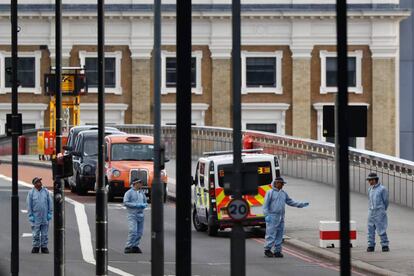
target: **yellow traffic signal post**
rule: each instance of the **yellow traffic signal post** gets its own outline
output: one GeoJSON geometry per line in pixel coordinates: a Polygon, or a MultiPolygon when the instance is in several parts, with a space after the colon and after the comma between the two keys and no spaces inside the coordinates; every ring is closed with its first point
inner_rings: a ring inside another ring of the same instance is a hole
{"type": "MultiPolygon", "coordinates": [[[[64,72],[61,77],[61,90],[63,99],[62,102],[62,110],[66,110],[64,118],[62,143],[65,145],[70,126],[76,126],[80,124],[80,96],[88,93],[85,71],[84,67],[61,67],[64,72]]],[[[56,107],[55,84],[55,74],[50,73],[45,75],[45,94],[50,96],[49,109],[49,131],[44,131],[38,134],[38,149],[39,159],[45,159],[45,157],[54,157],[55,153],[56,121],[56,107]]],[[[51,71],[55,70],[52,66],[51,71]]]]}

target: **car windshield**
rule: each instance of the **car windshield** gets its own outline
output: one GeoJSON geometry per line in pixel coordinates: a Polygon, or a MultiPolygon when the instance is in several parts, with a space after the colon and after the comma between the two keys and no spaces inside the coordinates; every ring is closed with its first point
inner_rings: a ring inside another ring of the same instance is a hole
{"type": "Polygon", "coordinates": [[[83,155],[86,156],[96,156],[98,153],[98,144],[97,137],[92,137],[85,139],[85,140],[83,148],[83,155]]]}
{"type": "Polygon", "coordinates": [[[129,160],[138,161],[153,161],[153,157],[154,145],[152,144],[125,143],[124,143],[119,144],[112,144],[111,149],[111,156],[112,161],[125,161],[129,160]]]}

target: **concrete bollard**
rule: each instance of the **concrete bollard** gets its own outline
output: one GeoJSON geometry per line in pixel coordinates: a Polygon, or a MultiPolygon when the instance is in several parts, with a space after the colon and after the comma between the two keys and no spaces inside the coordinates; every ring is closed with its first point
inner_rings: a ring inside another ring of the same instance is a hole
{"type": "MultiPolygon", "coordinates": [[[[340,223],[337,221],[320,221],[319,227],[320,241],[320,247],[325,248],[340,248],[340,223]]],[[[355,243],[357,235],[356,230],[356,221],[350,221],[350,237],[351,247],[355,247],[356,245],[355,243]]]]}

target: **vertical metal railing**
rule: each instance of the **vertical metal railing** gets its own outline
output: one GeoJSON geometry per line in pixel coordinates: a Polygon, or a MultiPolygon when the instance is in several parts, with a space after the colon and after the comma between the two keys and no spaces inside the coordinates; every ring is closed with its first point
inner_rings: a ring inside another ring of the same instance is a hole
{"type": "MultiPolygon", "coordinates": [[[[11,142],[12,146],[12,184],[11,207],[11,215],[12,219],[11,224],[11,231],[12,235],[11,246],[11,275],[19,275],[19,207],[18,184],[18,150],[17,146],[18,138],[18,133],[15,133],[16,128],[14,119],[13,121],[11,142]]],[[[11,94],[12,102],[12,118],[18,115],[18,86],[17,81],[18,67],[18,11],[17,0],[11,0],[11,22],[12,44],[12,96],[11,94]]]]}
{"type": "Polygon", "coordinates": [[[191,132],[191,58],[192,42],[191,37],[192,13],[191,0],[177,0],[176,9],[177,32],[176,39],[177,50],[176,54],[177,66],[177,71],[176,116],[177,133],[176,140],[176,180],[177,182],[176,191],[176,275],[191,276],[191,184],[191,153],[192,149],[191,132]]]}
{"type": "Polygon", "coordinates": [[[98,0],[97,12],[98,18],[97,26],[98,24],[98,148],[97,181],[95,214],[96,234],[96,275],[108,275],[108,229],[107,190],[105,186],[105,173],[104,169],[105,161],[105,145],[104,141],[105,131],[105,27],[105,0],[98,0]]]}
{"type": "MultiPolygon", "coordinates": [[[[54,261],[54,275],[65,275],[65,214],[64,191],[64,185],[60,176],[56,172],[54,182],[54,261]]],[[[56,0],[55,3],[55,49],[55,90],[56,112],[56,152],[55,150],[56,155],[60,154],[62,150],[62,117],[61,112],[62,106],[61,81],[62,40],[61,33],[62,7],[61,0],[56,0]]]]}
{"type": "Polygon", "coordinates": [[[152,205],[151,220],[151,273],[155,276],[160,276],[164,275],[164,224],[163,195],[164,188],[161,179],[161,95],[161,91],[160,87],[161,81],[161,0],[155,0],[154,5],[154,35],[153,58],[153,71],[154,78],[153,82],[154,90],[154,155],[154,178],[153,183],[151,205],[152,205]]]}

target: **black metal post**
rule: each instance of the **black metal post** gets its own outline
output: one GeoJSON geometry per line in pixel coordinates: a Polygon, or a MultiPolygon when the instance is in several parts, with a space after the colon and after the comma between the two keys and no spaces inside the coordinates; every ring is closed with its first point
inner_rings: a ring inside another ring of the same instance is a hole
{"type": "Polygon", "coordinates": [[[348,76],[347,47],[347,0],[336,0],[337,26],[337,61],[338,91],[336,101],[335,117],[336,123],[335,122],[336,164],[337,196],[337,201],[339,196],[340,239],[340,257],[341,275],[351,275],[350,246],[350,238],[349,234],[350,230],[349,182],[348,138],[347,120],[348,98],[348,76]]]}
{"type": "MultiPolygon", "coordinates": [[[[233,166],[234,170],[232,188],[234,198],[238,199],[242,198],[241,188],[242,188],[241,166],[242,162],[241,157],[241,79],[241,53],[240,55],[241,45],[240,16],[240,0],[232,0],[232,82],[233,104],[233,166]]],[[[231,240],[231,276],[245,276],[245,233],[241,222],[235,222],[232,229],[231,240]]]]}
{"type": "MultiPolygon", "coordinates": [[[[64,222],[65,218],[64,191],[63,181],[60,177],[56,175],[54,182],[54,276],[60,276],[65,274],[65,254],[65,227],[64,222]]],[[[55,89],[56,93],[55,97],[56,101],[56,155],[62,152],[62,117],[61,115],[62,103],[61,84],[60,86],[61,78],[61,62],[62,56],[61,52],[62,48],[61,43],[62,39],[61,34],[61,21],[62,5],[61,0],[56,0],[55,3],[55,59],[55,72],[56,76],[55,89]]]]}
{"type": "Polygon", "coordinates": [[[108,275],[108,251],[107,247],[108,241],[108,227],[107,204],[107,193],[105,185],[104,164],[104,152],[105,148],[104,144],[105,124],[105,57],[104,49],[105,43],[104,18],[104,0],[98,0],[98,166],[96,198],[96,275],[108,275]]]}
{"type": "Polygon", "coordinates": [[[176,203],[176,275],[187,276],[191,276],[191,0],[177,0],[176,8],[177,32],[176,42],[177,48],[177,86],[176,101],[177,105],[176,110],[177,125],[176,158],[176,181],[177,185],[176,190],[177,194],[176,203]]]}
{"type": "Polygon", "coordinates": [[[152,208],[151,219],[152,223],[151,248],[151,266],[152,275],[156,276],[160,276],[164,275],[164,228],[163,223],[164,219],[163,206],[163,192],[164,188],[160,178],[161,168],[161,124],[160,126],[161,118],[160,108],[161,102],[161,93],[160,89],[161,75],[161,6],[161,0],[154,0],[154,45],[153,49],[154,75],[154,147],[155,154],[154,159],[154,177],[152,189],[152,208]]]}
{"type": "MultiPolygon", "coordinates": [[[[11,207],[11,231],[12,235],[11,246],[11,275],[19,275],[19,207],[18,184],[18,135],[13,130],[12,136],[12,184],[11,207]]],[[[18,17],[17,0],[11,0],[11,19],[12,47],[12,93],[11,97],[12,103],[11,107],[12,109],[12,117],[17,116],[18,110],[18,102],[17,79],[18,50],[17,47],[18,39],[17,35],[18,29],[18,17]]],[[[11,127],[14,129],[14,126],[11,127]]]]}

